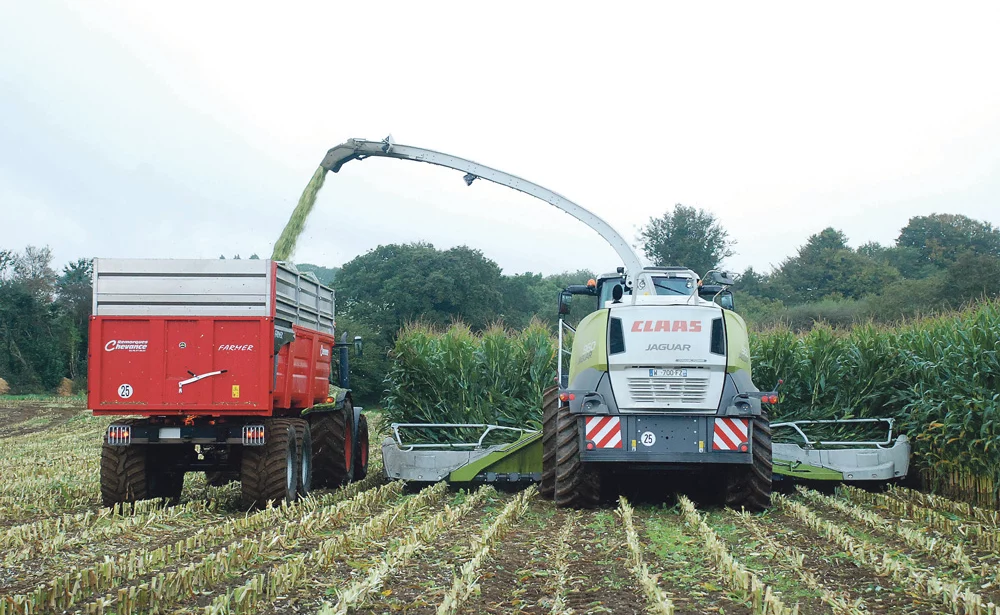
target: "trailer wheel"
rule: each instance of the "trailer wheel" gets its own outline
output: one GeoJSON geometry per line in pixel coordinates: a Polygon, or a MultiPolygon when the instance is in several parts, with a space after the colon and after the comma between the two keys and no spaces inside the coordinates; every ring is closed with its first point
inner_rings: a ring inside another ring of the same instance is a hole
{"type": "Polygon", "coordinates": [[[366,415],[361,415],[359,419],[357,433],[357,450],[355,454],[355,460],[353,480],[358,481],[367,477],[368,470],[369,448],[369,433],[366,415]]]}
{"type": "Polygon", "coordinates": [[[772,438],[768,417],[766,411],[760,417],[752,422],[752,451],[753,463],[749,467],[743,466],[731,469],[727,474],[724,490],[724,502],[726,506],[736,509],[743,508],[749,511],[758,512],[768,509],[771,505],[772,481],[772,438]]]}
{"type": "Polygon", "coordinates": [[[539,492],[542,497],[550,500],[554,497],[556,477],[556,451],[557,429],[556,420],[559,403],[558,394],[558,387],[551,387],[543,392],[542,412],[543,416],[542,455],[542,471],[539,492]]]}
{"type": "Polygon", "coordinates": [[[580,425],[581,419],[570,413],[568,404],[558,408],[556,415],[558,429],[555,462],[555,478],[554,495],[556,506],[561,507],[586,508],[595,506],[599,503],[601,490],[600,476],[597,470],[588,466],[581,461],[580,450],[580,425]]]}
{"type": "Polygon", "coordinates": [[[311,417],[313,443],[313,487],[336,488],[352,480],[353,462],[353,407],[350,400],[345,400],[343,408],[336,411],[320,413],[311,417]]]}
{"type": "Polygon", "coordinates": [[[286,419],[267,419],[265,423],[266,443],[262,446],[244,446],[241,469],[242,503],[245,508],[264,507],[271,499],[276,504],[295,501],[298,483],[298,461],[296,453],[296,433],[293,421],[286,419]]]}
{"type": "Polygon", "coordinates": [[[147,451],[145,445],[135,445],[120,447],[104,444],[102,448],[100,478],[102,503],[110,508],[116,504],[148,499],[147,482],[147,451]]]}
{"type": "Polygon", "coordinates": [[[296,449],[298,457],[297,471],[298,479],[298,494],[302,497],[308,496],[312,489],[313,463],[313,448],[310,424],[305,419],[293,419],[296,436],[296,449]]]}

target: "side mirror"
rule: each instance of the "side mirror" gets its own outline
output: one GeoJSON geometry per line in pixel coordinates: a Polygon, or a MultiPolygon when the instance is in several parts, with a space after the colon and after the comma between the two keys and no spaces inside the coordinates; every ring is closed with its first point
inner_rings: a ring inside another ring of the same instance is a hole
{"type": "Polygon", "coordinates": [[[572,297],[571,292],[564,290],[559,293],[558,304],[558,315],[563,316],[568,315],[570,312],[572,297]]]}
{"type": "Polygon", "coordinates": [[[722,307],[735,312],[734,296],[731,291],[726,290],[718,294],[716,298],[716,302],[722,307]]]}
{"type": "Polygon", "coordinates": [[[363,356],[363,340],[361,336],[354,336],[354,350],[358,356],[363,356]]]}
{"type": "Polygon", "coordinates": [[[731,276],[728,272],[714,271],[712,274],[712,280],[714,283],[726,286],[730,286],[735,283],[731,276]]]}

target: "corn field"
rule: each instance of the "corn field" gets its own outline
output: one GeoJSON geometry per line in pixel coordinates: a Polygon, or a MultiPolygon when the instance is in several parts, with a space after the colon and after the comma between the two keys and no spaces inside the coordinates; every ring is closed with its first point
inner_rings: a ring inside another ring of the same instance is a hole
{"type": "Polygon", "coordinates": [[[934,487],[955,495],[977,495],[985,502],[997,502],[996,488],[1000,483],[1000,393],[1000,303],[988,302],[960,313],[893,328],[865,324],[843,334],[821,326],[800,337],[787,330],[774,330],[756,334],[751,341],[755,382],[764,387],[783,379],[781,402],[773,418],[811,418],[894,417],[914,445],[914,462],[934,487]]]}
{"type": "Polygon", "coordinates": [[[209,487],[200,473],[188,473],[180,502],[172,505],[156,500],[108,509],[99,506],[98,464],[101,435],[109,420],[92,418],[84,409],[27,401],[0,412],[0,615],[75,613],[181,613],[194,615],[250,613],[567,614],[609,613],[845,614],[993,614],[1000,599],[1000,514],[965,503],[901,488],[875,494],[845,486],[826,494],[804,489],[775,498],[776,508],[762,516],[701,506],[688,499],[649,501],[648,489],[626,494],[602,509],[577,511],[556,509],[532,488],[510,494],[485,485],[466,492],[438,484],[418,490],[384,480],[375,447],[369,478],[334,491],[321,491],[294,504],[248,512],[239,509],[238,486],[209,487]]]}
{"type": "Polygon", "coordinates": [[[438,423],[489,423],[512,427],[541,428],[542,391],[554,384],[556,369],[556,342],[545,326],[536,321],[521,331],[510,331],[498,325],[476,334],[463,324],[455,324],[442,332],[421,324],[406,326],[399,334],[392,353],[392,366],[387,377],[388,389],[385,405],[385,416],[389,422],[438,423]]]}

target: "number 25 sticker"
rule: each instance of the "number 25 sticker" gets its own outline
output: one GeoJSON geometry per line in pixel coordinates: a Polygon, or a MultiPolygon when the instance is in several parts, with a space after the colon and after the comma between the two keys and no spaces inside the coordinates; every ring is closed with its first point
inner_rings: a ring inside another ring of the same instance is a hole
{"type": "Polygon", "coordinates": [[[649,447],[654,445],[656,441],[656,437],[654,433],[650,431],[645,431],[640,436],[640,441],[644,446],[649,447]]]}
{"type": "Polygon", "coordinates": [[[129,384],[121,384],[118,389],[118,394],[120,398],[125,399],[130,398],[133,394],[133,387],[129,384]]]}

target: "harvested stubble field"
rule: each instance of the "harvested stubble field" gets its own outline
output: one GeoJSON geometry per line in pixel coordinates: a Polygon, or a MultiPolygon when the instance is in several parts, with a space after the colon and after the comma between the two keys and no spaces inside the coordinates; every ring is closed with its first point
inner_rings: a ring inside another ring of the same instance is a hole
{"type": "Polygon", "coordinates": [[[208,487],[200,475],[188,474],[181,503],[170,507],[151,501],[119,512],[100,508],[98,498],[99,442],[106,420],[90,418],[83,409],[24,403],[0,411],[0,613],[646,613],[994,613],[990,602],[1000,602],[998,514],[903,489],[877,495],[845,487],[833,495],[804,490],[775,498],[776,506],[766,515],[750,515],[695,505],[686,498],[658,504],[622,501],[601,510],[558,511],[533,490],[505,494],[486,486],[467,494],[438,485],[415,492],[382,480],[377,459],[367,480],[333,492],[322,492],[297,505],[247,513],[237,508],[237,486],[208,487]]]}

